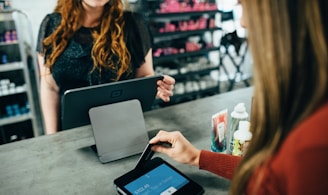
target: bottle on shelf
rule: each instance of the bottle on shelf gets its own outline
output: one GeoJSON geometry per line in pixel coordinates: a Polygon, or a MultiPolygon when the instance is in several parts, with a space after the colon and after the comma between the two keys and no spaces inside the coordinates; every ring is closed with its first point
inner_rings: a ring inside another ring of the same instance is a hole
{"type": "Polygon", "coordinates": [[[7,64],[8,62],[8,57],[6,53],[7,52],[0,51],[0,64],[7,64]]]}

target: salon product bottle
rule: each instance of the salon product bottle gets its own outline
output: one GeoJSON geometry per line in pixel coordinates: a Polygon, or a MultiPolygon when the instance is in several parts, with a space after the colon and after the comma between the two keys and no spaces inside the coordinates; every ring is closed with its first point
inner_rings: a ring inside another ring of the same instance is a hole
{"type": "Polygon", "coordinates": [[[233,139],[234,145],[233,143],[234,147],[232,153],[232,155],[239,156],[244,156],[246,152],[250,141],[252,137],[252,135],[250,131],[249,132],[250,124],[248,121],[240,121],[239,123],[239,127],[237,131],[235,131],[233,137],[235,138],[233,139]]]}
{"type": "Polygon", "coordinates": [[[248,120],[248,118],[249,114],[247,113],[246,108],[244,103],[238,103],[234,108],[233,112],[231,114],[229,129],[228,134],[229,139],[228,140],[228,148],[227,152],[228,154],[232,154],[233,147],[233,137],[234,133],[238,128],[239,122],[242,121],[248,120]]]}

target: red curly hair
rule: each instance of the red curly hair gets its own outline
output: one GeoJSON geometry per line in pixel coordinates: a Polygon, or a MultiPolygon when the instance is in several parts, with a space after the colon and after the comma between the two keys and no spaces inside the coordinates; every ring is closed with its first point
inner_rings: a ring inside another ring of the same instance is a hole
{"type": "MultiPolygon", "coordinates": [[[[131,73],[130,63],[131,57],[125,42],[123,28],[125,24],[123,16],[124,10],[124,6],[122,0],[112,0],[105,4],[100,23],[100,32],[93,32],[94,43],[91,54],[94,64],[93,70],[105,68],[111,69],[116,75],[116,80],[119,80],[124,72],[131,73]],[[112,58],[118,59],[115,62],[112,58]]],[[[50,69],[58,57],[59,57],[66,47],[69,41],[77,30],[82,26],[85,12],[80,0],[58,0],[57,5],[54,10],[56,12],[61,14],[61,23],[51,35],[44,39],[43,43],[45,48],[45,54],[48,49],[52,51],[46,60],[45,65],[50,69]]]]}

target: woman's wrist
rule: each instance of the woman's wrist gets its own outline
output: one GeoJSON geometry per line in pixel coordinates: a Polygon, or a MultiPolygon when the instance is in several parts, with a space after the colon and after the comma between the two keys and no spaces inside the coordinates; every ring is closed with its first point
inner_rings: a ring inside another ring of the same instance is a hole
{"type": "Polygon", "coordinates": [[[191,160],[190,164],[194,166],[200,167],[199,166],[199,162],[200,158],[201,150],[197,149],[196,148],[192,159],[191,160]]]}

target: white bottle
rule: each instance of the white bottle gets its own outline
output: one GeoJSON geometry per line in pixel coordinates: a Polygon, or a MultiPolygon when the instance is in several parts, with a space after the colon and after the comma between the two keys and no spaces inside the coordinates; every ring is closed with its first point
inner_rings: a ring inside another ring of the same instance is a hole
{"type": "Polygon", "coordinates": [[[234,108],[233,112],[231,113],[231,117],[229,129],[228,136],[229,136],[228,143],[228,149],[227,153],[230,154],[232,154],[233,147],[233,136],[235,132],[238,128],[239,122],[242,121],[248,120],[248,118],[249,114],[246,112],[246,108],[244,103],[238,103],[234,108]]]}
{"type": "Polygon", "coordinates": [[[244,156],[246,152],[250,141],[252,137],[252,133],[249,131],[250,125],[251,124],[247,121],[240,121],[239,124],[239,128],[234,134],[234,147],[232,153],[232,155],[239,156],[244,156]]]}

